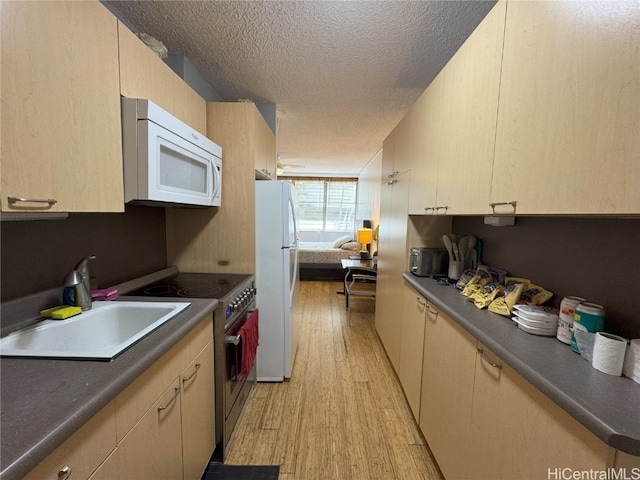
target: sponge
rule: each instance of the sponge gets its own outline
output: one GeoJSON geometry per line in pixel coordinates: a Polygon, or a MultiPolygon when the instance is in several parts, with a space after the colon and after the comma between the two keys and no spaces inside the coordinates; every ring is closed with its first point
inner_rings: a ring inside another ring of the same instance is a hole
{"type": "Polygon", "coordinates": [[[82,313],[81,307],[71,306],[59,306],[55,307],[41,311],[40,314],[44,317],[56,319],[65,319],[82,313]]]}

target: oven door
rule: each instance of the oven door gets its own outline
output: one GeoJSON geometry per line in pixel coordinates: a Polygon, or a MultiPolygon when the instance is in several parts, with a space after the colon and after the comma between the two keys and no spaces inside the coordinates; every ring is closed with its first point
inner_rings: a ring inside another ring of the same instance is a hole
{"type": "Polygon", "coordinates": [[[247,380],[250,380],[251,375],[244,377],[241,376],[242,354],[242,343],[238,336],[238,332],[248,319],[253,310],[248,308],[241,313],[225,331],[225,383],[224,387],[225,403],[225,419],[228,419],[234,408],[241,409],[242,405],[237,404],[241,401],[239,398],[247,380]]]}

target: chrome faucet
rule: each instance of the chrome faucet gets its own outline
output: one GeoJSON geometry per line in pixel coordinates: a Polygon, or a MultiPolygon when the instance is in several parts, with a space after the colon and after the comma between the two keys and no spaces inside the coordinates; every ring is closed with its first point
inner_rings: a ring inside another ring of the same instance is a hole
{"type": "Polygon", "coordinates": [[[82,311],[90,310],[92,307],[92,300],[90,282],[90,276],[88,262],[96,258],[96,255],[90,255],[81,260],[75,267],[74,270],[67,275],[64,281],[64,287],[73,287],[75,306],[81,307],[82,311]]]}

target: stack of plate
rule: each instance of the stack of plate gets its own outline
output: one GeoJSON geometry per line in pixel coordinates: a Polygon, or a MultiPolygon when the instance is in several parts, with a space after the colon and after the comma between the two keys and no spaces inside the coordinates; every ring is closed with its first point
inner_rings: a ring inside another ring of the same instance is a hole
{"type": "Polygon", "coordinates": [[[514,315],[511,319],[517,323],[518,327],[528,333],[536,335],[547,336],[556,336],[558,327],[558,311],[548,307],[525,305],[514,305],[514,315]]]}

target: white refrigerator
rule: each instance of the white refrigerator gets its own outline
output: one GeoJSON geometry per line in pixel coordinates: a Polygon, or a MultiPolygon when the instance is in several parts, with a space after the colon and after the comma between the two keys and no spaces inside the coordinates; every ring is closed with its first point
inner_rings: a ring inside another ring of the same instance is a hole
{"type": "Polygon", "coordinates": [[[294,185],[288,181],[266,181],[256,181],[256,272],[257,306],[259,310],[259,345],[257,353],[257,381],[275,382],[290,378],[297,348],[299,335],[298,298],[299,267],[298,262],[298,225],[296,215],[297,204],[294,185]]]}

